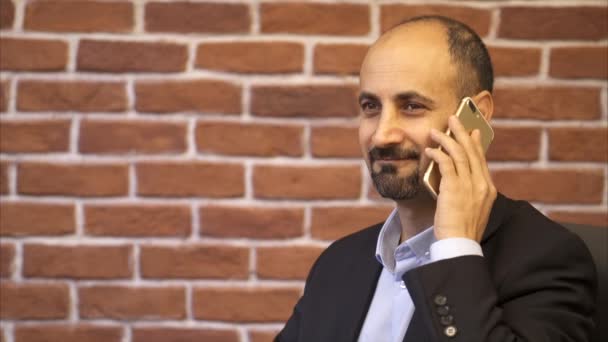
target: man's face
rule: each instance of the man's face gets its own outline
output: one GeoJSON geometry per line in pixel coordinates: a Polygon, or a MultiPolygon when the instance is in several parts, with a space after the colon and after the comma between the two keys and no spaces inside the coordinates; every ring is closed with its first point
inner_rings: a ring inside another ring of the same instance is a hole
{"type": "Polygon", "coordinates": [[[361,67],[359,100],[360,116],[359,140],[363,154],[377,190],[384,197],[400,200],[414,198],[419,192],[422,185],[421,178],[430,160],[424,155],[424,147],[431,146],[430,129],[446,130],[448,117],[456,110],[459,100],[456,96],[456,69],[451,62],[444,29],[436,23],[414,23],[393,31],[381,38],[369,51],[361,67]]]}

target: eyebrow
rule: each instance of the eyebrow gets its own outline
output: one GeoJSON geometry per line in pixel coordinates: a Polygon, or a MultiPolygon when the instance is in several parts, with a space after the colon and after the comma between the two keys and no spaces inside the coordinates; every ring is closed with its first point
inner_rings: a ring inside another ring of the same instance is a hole
{"type": "MultiPolygon", "coordinates": [[[[393,96],[393,101],[404,102],[410,100],[418,100],[426,103],[431,106],[435,105],[435,101],[430,98],[419,93],[415,91],[408,91],[400,93],[393,96]]],[[[359,96],[359,103],[366,99],[375,101],[379,101],[379,97],[372,93],[364,91],[362,91],[359,96]]]]}
{"type": "Polygon", "coordinates": [[[367,100],[379,101],[379,99],[375,94],[363,91],[360,94],[358,99],[360,104],[363,100],[369,99],[367,100]]]}
{"type": "Polygon", "coordinates": [[[406,91],[408,92],[399,93],[394,96],[393,95],[393,100],[396,101],[404,102],[410,100],[418,100],[424,102],[429,105],[432,106],[436,103],[432,99],[419,93],[415,91],[406,91]]]}

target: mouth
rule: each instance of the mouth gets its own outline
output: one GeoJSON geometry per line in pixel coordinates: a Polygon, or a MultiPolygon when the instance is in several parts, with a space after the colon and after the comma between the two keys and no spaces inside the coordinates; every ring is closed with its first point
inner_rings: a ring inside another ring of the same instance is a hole
{"type": "Polygon", "coordinates": [[[372,162],[377,163],[395,163],[412,161],[416,161],[419,159],[409,158],[378,158],[380,159],[376,159],[372,162]]]}
{"type": "Polygon", "coordinates": [[[390,158],[384,158],[382,159],[376,159],[372,162],[371,166],[373,172],[377,173],[385,171],[390,173],[395,172],[399,169],[406,168],[410,168],[414,164],[418,162],[418,160],[413,158],[404,158],[400,159],[390,158]]]}
{"type": "Polygon", "coordinates": [[[392,146],[394,147],[385,147],[383,148],[375,147],[369,151],[369,161],[373,172],[381,172],[381,170],[385,170],[387,172],[394,172],[398,169],[404,168],[408,168],[420,162],[420,155],[417,150],[410,148],[399,148],[392,146]]]}

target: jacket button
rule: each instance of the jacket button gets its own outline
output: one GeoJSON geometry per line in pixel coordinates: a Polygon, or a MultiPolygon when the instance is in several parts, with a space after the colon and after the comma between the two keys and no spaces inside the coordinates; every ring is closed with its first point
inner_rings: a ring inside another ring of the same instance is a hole
{"type": "Polygon", "coordinates": [[[451,315],[444,315],[446,316],[441,316],[440,319],[441,324],[445,326],[451,325],[454,321],[454,317],[451,315]]]}
{"type": "Polygon", "coordinates": [[[444,316],[448,314],[450,310],[449,306],[445,305],[446,306],[441,306],[437,307],[437,313],[442,316],[444,316]]]}
{"type": "Polygon", "coordinates": [[[434,303],[439,306],[445,305],[447,302],[447,297],[443,295],[436,295],[434,299],[434,303]]]}
{"type": "Polygon", "coordinates": [[[454,326],[449,326],[445,328],[444,333],[446,336],[450,337],[454,337],[456,335],[457,331],[456,327],[454,326]]]}

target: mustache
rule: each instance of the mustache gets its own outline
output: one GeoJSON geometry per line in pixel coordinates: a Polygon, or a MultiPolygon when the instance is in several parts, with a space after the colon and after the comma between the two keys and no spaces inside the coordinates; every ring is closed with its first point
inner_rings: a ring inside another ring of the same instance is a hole
{"type": "Polygon", "coordinates": [[[401,149],[395,145],[391,147],[376,147],[372,148],[369,152],[369,159],[372,163],[377,160],[392,159],[409,159],[420,160],[420,152],[415,149],[401,149]]]}

